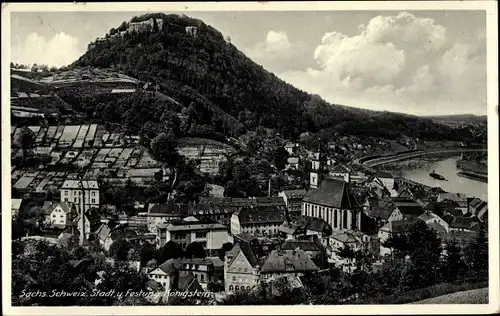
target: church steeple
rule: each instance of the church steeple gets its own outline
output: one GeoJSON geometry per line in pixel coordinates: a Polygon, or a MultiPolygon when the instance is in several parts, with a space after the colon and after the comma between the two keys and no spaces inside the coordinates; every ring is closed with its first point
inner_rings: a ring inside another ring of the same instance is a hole
{"type": "Polygon", "coordinates": [[[326,173],[326,169],[327,159],[326,154],[322,147],[322,143],[321,139],[318,139],[318,150],[314,153],[312,161],[310,176],[310,188],[315,189],[317,188],[327,172],[326,173]]]}

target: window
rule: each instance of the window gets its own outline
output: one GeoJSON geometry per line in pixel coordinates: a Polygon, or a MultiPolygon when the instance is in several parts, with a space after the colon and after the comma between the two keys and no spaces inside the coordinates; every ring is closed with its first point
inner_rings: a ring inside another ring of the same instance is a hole
{"type": "Polygon", "coordinates": [[[94,198],[92,198],[91,201],[92,204],[95,204],[96,203],[94,198]]]}
{"type": "Polygon", "coordinates": [[[207,237],[207,233],[205,232],[196,232],[195,236],[197,237],[195,238],[205,238],[207,237]]]}
{"type": "Polygon", "coordinates": [[[236,276],[233,276],[232,280],[235,281],[236,281],[236,276]]]}
{"type": "Polygon", "coordinates": [[[93,190],[91,193],[92,196],[95,196],[96,194],[95,190],[94,192],[93,190]]]}
{"type": "Polygon", "coordinates": [[[250,286],[247,286],[247,290],[250,290],[251,289],[250,286]]]}
{"type": "Polygon", "coordinates": [[[244,272],[248,272],[248,269],[246,268],[245,267],[244,272]]]}
{"type": "Polygon", "coordinates": [[[68,198],[64,198],[64,202],[68,202],[70,200],[68,198]]]}
{"type": "Polygon", "coordinates": [[[233,289],[233,285],[230,285],[229,287],[229,291],[232,291],[233,289]]]}
{"type": "Polygon", "coordinates": [[[64,214],[63,216],[61,213],[60,218],[64,218],[64,214]]]}
{"type": "Polygon", "coordinates": [[[202,281],[203,283],[204,279],[204,275],[202,274],[200,274],[200,281],[202,281]]]}
{"type": "Polygon", "coordinates": [[[239,290],[239,286],[237,284],[235,287],[236,292],[237,291],[239,290]]]}
{"type": "Polygon", "coordinates": [[[55,218],[56,216],[56,214],[52,214],[52,217],[55,218]]]}
{"type": "Polygon", "coordinates": [[[69,193],[66,189],[64,192],[64,195],[68,195],[69,193]]]}

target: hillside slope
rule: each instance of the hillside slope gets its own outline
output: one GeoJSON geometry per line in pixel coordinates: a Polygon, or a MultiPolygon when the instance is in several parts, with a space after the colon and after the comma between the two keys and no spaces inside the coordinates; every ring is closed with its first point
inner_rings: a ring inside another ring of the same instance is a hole
{"type": "Polygon", "coordinates": [[[427,299],[415,302],[409,304],[488,304],[489,299],[488,292],[488,288],[477,289],[458,292],[440,296],[427,299]]]}
{"type": "Polygon", "coordinates": [[[159,14],[147,14],[133,19],[133,21],[145,21],[152,17],[164,19],[161,30],[156,23],[153,30],[141,33],[131,32],[124,32],[128,27],[126,22],[116,29],[110,30],[107,41],[100,42],[77,60],[71,67],[115,67],[129,75],[145,82],[156,82],[160,87],[162,92],[178,101],[184,106],[199,112],[195,121],[198,126],[209,126],[218,133],[227,136],[237,135],[247,130],[253,130],[260,126],[272,128],[286,137],[297,137],[300,133],[324,130],[331,134],[335,133],[392,138],[398,138],[401,133],[424,139],[460,139],[467,135],[467,131],[454,129],[420,117],[384,112],[374,112],[330,104],[318,97],[313,96],[286,83],[248,58],[233,45],[225,41],[221,33],[199,20],[184,16],[159,14]],[[186,27],[197,27],[196,35],[187,34],[186,27]],[[117,32],[123,32],[122,36],[109,37],[117,32]]]}

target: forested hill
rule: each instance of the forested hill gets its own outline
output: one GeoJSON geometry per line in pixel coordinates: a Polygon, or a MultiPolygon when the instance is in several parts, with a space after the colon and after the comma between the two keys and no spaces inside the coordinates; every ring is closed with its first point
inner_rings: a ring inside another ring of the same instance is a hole
{"type": "Polygon", "coordinates": [[[127,74],[143,81],[158,83],[163,93],[177,100],[185,107],[195,108],[198,113],[196,124],[211,129],[225,136],[236,135],[248,130],[252,130],[260,126],[272,128],[286,137],[296,137],[305,131],[316,132],[323,130],[329,133],[335,133],[396,138],[402,133],[424,139],[461,139],[465,132],[436,123],[431,120],[412,116],[382,112],[365,111],[327,103],[320,98],[309,94],[286,83],[248,58],[226,39],[220,32],[199,20],[172,14],[149,14],[133,18],[132,22],[145,21],[152,17],[163,19],[164,23],[160,28],[155,22],[151,31],[138,33],[134,32],[124,32],[122,36],[111,36],[127,29],[129,25],[125,22],[105,36],[110,39],[90,49],[74,63],[71,67],[116,67],[127,74]],[[196,27],[196,34],[188,34],[186,27],[196,27]]]}

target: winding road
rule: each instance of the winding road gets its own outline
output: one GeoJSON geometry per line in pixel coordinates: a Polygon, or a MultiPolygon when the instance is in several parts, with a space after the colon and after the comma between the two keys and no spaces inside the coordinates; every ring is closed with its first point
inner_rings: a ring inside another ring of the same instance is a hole
{"type": "Polygon", "coordinates": [[[371,159],[364,158],[363,165],[368,167],[372,167],[385,164],[424,156],[438,154],[458,153],[475,152],[487,152],[487,149],[476,149],[458,148],[456,149],[437,149],[421,151],[407,152],[399,154],[390,155],[385,157],[384,156],[380,157],[375,157],[371,159]]]}

